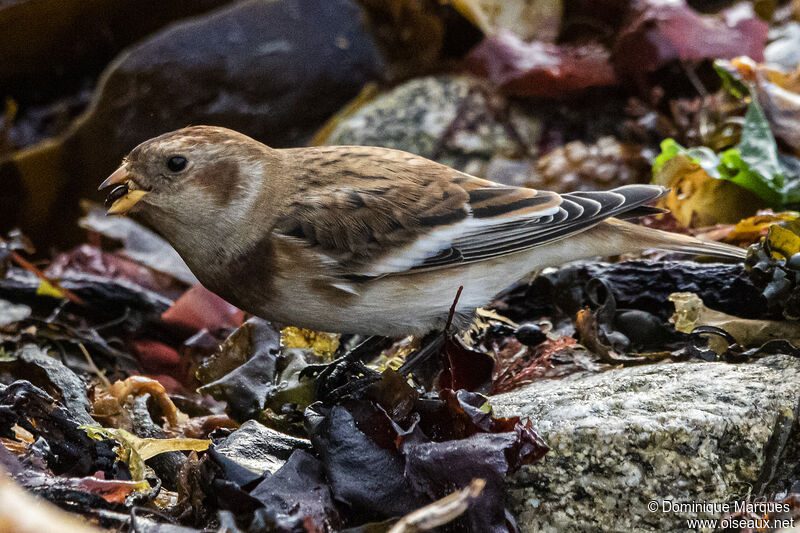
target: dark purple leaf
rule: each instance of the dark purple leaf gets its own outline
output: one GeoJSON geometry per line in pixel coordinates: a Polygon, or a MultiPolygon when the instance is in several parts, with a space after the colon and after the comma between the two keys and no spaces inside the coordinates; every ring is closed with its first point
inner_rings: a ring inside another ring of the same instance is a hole
{"type": "Polygon", "coordinates": [[[508,531],[504,506],[504,478],[511,470],[506,454],[516,440],[514,433],[480,433],[464,439],[436,442],[410,444],[404,448],[406,459],[405,475],[410,481],[415,490],[433,500],[437,499],[466,486],[476,477],[486,480],[486,485],[480,495],[470,506],[464,515],[453,524],[454,530],[504,533],[508,531]]]}
{"type": "Polygon", "coordinates": [[[468,347],[456,335],[447,335],[442,350],[443,369],[438,379],[438,385],[440,389],[446,389],[488,392],[494,368],[494,361],[491,355],[468,347]]]}
{"type": "Polygon", "coordinates": [[[757,18],[749,4],[741,5],[724,12],[722,16],[702,15],[694,11],[687,3],[679,1],[640,0],[634,3],[627,23],[618,36],[613,52],[613,61],[619,72],[631,76],[638,77],[657,70],[668,63],[677,60],[693,61],[719,58],[728,59],[743,55],[748,56],[757,61],[763,61],[763,51],[768,29],[767,24],[757,18]]]}
{"type": "Polygon", "coordinates": [[[257,417],[259,413],[263,409],[268,398],[277,388],[276,378],[277,367],[280,356],[280,334],[270,323],[260,319],[254,318],[249,320],[227,340],[216,357],[209,361],[204,375],[215,376],[215,368],[221,368],[223,375],[199,389],[200,391],[210,393],[214,398],[228,402],[227,412],[235,420],[242,421],[257,417]],[[246,358],[242,365],[240,358],[246,358]],[[232,365],[232,370],[225,372],[232,365]]]}
{"type": "Polygon", "coordinates": [[[330,490],[326,482],[322,463],[308,452],[297,450],[290,457],[284,466],[260,483],[250,494],[264,504],[266,512],[274,518],[281,527],[289,529],[312,524],[319,532],[338,531],[341,527],[341,521],[332,499],[330,490]]]}
{"type": "Polygon", "coordinates": [[[327,409],[316,403],[307,410],[307,429],[315,450],[320,457],[335,500],[349,507],[354,514],[371,519],[404,515],[423,504],[415,496],[403,475],[405,461],[393,444],[397,436],[390,418],[377,407],[361,402],[357,415],[361,424],[357,423],[355,416],[345,407],[337,406],[327,409]]]}

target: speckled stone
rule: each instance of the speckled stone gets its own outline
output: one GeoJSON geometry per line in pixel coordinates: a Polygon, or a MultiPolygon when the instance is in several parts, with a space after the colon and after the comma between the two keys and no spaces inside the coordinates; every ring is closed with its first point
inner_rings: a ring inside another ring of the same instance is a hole
{"type": "Polygon", "coordinates": [[[543,380],[513,392],[493,397],[491,402],[499,416],[528,416],[552,449],[540,464],[527,467],[508,481],[509,502],[523,532],[590,531],[686,531],[688,518],[721,518],[721,513],[648,511],[648,503],[655,499],[663,509],[662,501],[724,503],[746,499],[748,494],[758,495],[767,484],[767,493],[781,485],[781,474],[795,468],[800,461],[796,446],[800,390],[800,359],[784,356],[771,356],[750,364],[702,363],[668,363],[619,369],[569,380],[543,380]]]}
{"type": "Polygon", "coordinates": [[[513,157],[524,155],[525,147],[535,147],[541,130],[540,121],[495,98],[487,98],[487,93],[475,79],[463,76],[443,75],[412,80],[378,97],[338,124],[326,141],[327,145],[369,145],[400,149],[431,158],[463,171],[482,176],[490,159],[497,154],[513,157]],[[442,138],[448,130],[452,130],[443,143],[442,138]]]}

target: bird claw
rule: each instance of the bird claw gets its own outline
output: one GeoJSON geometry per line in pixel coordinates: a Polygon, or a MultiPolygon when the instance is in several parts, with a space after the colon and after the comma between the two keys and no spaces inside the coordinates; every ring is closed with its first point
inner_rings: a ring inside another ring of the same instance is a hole
{"type": "Polygon", "coordinates": [[[345,397],[359,392],[372,383],[380,379],[380,373],[367,367],[361,360],[364,356],[370,356],[380,352],[383,346],[392,340],[378,337],[370,337],[354,348],[330,363],[309,365],[300,372],[300,379],[315,379],[316,398],[326,403],[333,403],[345,397]]]}
{"type": "Polygon", "coordinates": [[[380,373],[369,368],[360,361],[354,361],[345,355],[328,364],[318,365],[310,365],[315,368],[308,367],[301,372],[301,377],[310,377],[315,378],[315,395],[317,399],[329,404],[335,403],[347,396],[356,394],[372,383],[380,379],[380,373]]]}

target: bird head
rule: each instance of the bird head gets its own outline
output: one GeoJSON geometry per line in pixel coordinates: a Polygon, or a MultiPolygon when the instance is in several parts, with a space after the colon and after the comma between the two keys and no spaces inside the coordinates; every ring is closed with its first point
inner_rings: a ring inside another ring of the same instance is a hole
{"type": "Polygon", "coordinates": [[[235,204],[248,201],[252,196],[272,152],[270,148],[242,134],[225,128],[205,126],[193,126],[170,132],[141,143],[126,156],[120,166],[100,185],[99,190],[111,188],[106,199],[107,215],[126,214],[165,235],[172,226],[185,226],[199,229],[214,223],[222,224],[241,211],[235,204]]]}

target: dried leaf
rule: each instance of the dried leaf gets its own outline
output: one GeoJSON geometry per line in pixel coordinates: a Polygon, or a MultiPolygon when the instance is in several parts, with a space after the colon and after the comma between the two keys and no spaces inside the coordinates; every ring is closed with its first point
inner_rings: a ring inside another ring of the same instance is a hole
{"type": "MultiPolygon", "coordinates": [[[[725,331],[733,337],[739,345],[746,348],[755,347],[773,340],[785,340],[795,345],[800,345],[800,330],[794,322],[782,321],[744,319],[716,311],[705,306],[702,301],[696,294],[683,292],[671,294],[669,300],[675,304],[675,313],[670,320],[674,323],[676,330],[685,333],[691,333],[697,326],[712,326],[717,327],[725,331]]],[[[719,354],[724,353],[728,346],[727,342],[718,337],[711,337],[709,346],[719,354]]]]}
{"type": "Polygon", "coordinates": [[[739,221],[723,239],[726,242],[739,245],[743,244],[748,245],[758,242],[762,237],[766,236],[769,229],[772,225],[781,223],[794,222],[800,220],[800,213],[793,211],[773,212],[771,209],[757,212],[754,216],[739,221]]]}
{"type": "Polygon", "coordinates": [[[614,49],[614,64],[623,73],[639,78],[660,68],[670,62],[678,60],[691,61],[722,58],[730,58],[746,55],[761,62],[768,29],[767,23],[758,19],[749,4],[741,4],[724,12],[719,16],[698,14],[683,0],[669,1],[645,0],[633,3],[633,9],[625,26],[618,35],[614,49]]]}
{"type": "Polygon", "coordinates": [[[654,165],[654,183],[670,188],[669,193],[659,201],[658,206],[669,210],[672,215],[682,226],[691,228],[710,226],[721,223],[735,223],[747,216],[754,214],[758,208],[766,207],[766,203],[752,193],[729,181],[714,178],[698,163],[692,160],[689,155],[677,154],[661,164],[654,165]]]}
{"type": "Polygon", "coordinates": [[[486,77],[505,92],[515,96],[538,97],[560,97],[589,88],[616,85],[617,79],[610,61],[610,53],[599,45],[589,44],[580,46],[558,45],[539,42],[524,43],[518,36],[506,31],[500,31],[496,34],[486,37],[482,43],[472,50],[467,58],[468,66],[478,74],[486,77]]]}
{"type": "Polygon", "coordinates": [[[413,533],[429,530],[448,523],[461,515],[480,494],[486,484],[485,480],[479,478],[473,480],[468,486],[421,508],[401,518],[387,533],[413,533]]]}
{"type": "Polygon", "coordinates": [[[167,393],[164,386],[156,380],[143,376],[131,376],[122,381],[116,381],[107,392],[110,396],[114,398],[121,404],[125,401],[128,396],[138,396],[149,393],[158,404],[167,422],[174,428],[178,426],[180,413],[172,400],[167,393]]]}
{"type": "Polygon", "coordinates": [[[122,429],[92,427],[94,426],[82,426],[90,438],[97,439],[109,438],[118,441],[119,446],[116,450],[121,461],[127,464],[130,469],[132,478],[137,481],[145,480],[146,469],[145,461],[159,454],[174,451],[205,451],[211,444],[211,440],[178,438],[166,439],[140,438],[122,429]]]}

